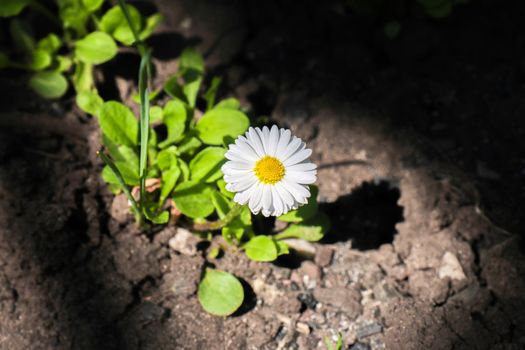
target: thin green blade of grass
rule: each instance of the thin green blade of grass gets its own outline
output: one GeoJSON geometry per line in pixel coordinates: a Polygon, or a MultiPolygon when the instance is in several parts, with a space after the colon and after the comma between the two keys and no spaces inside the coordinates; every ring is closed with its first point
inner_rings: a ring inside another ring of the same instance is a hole
{"type": "Polygon", "coordinates": [[[97,152],[97,154],[102,160],[111,170],[114,174],[122,190],[126,195],[131,205],[134,212],[138,217],[142,218],[142,214],[137,203],[131,193],[128,187],[125,183],[124,179],[122,175],[114,163],[105,153],[101,152],[97,152]]]}
{"type": "MultiPolygon", "coordinates": [[[[141,60],[139,71],[139,92],[141,105],[140,106],[140,146],[139,169],[141,197],[140,200],[142,205],[145,198],[145,187],[148,150],[149,126],[149,93],[147,85],[148,85],[148,68],[150,57],[150,53],[146,51],[141,60]]],[[[143,204],[142,208],[146,207],[143,204]]]]}

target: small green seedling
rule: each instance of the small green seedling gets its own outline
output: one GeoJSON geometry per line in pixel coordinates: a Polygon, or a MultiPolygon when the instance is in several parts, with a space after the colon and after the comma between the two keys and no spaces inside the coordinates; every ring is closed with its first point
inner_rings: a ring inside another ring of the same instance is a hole
{"type": "MultiPolygon", "coordinates": [[[[134,43],[135,39],[120,6],[113,6],[106,10],[109,6],[105,0],[56,0],[58,13],[54,13],[38,0],[3,0],[0,6],[0,16],[9,22],[9,32],[15,48],[13,52],[0,52],[0,68],[15,68],[32,72],[28,82],[29,87],[42,97],[49,99],[59,98],[66,93],[71,82],[78,94],[95,91],[93,72],[94,66],[107,62],[116,56],[118,49],[118,43],[128,46],[134,43]],[[31,25],[38,16],[44,17],[50,30],[43,35],[37,34],[42,30],[31,25]]],[[[141,41],[150,36],[162,18],[159,13],[144,18],[133,5],[126,5],[141,41]]]]}
{"type": "Polygon", "coordinates": [[[341,333],[338,333],[337,341],[335,345],[328,336],[323,339],[327,350],[341,350],[343,347],[343,341],[341,333]]]}

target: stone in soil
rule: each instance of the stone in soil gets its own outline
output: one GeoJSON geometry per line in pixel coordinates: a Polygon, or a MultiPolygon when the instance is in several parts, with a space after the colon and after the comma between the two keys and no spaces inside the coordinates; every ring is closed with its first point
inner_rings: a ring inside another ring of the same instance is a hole
{"type": "Polygon", "coordinates": [[[334,248],[325,246],[321,246],[317,248],[317,251],[315,256],[315,260],[314,260],[316,264],[322,267],[326,267],[330,265],[332,262],[333,257],[334,253],[334,248]]]}
{"type": "Polygon", "coordinates": [[[330,288],[318,288],[314,290],[314,296],[317,301],[324,305],[328,305],[336,308],[343,312],[352,320],[362,313],[361,296],[360,292],[352,288],[336,287],[330,288]]]}
{"type": "Polygon", "coordinates": [[[176,235],[169,240],[168,245],[175,251],[187,256],[195,256],[197,253],[197,244],[202,240],[194,235],[188,230],[183,228],[177,228],[176,235]]]}

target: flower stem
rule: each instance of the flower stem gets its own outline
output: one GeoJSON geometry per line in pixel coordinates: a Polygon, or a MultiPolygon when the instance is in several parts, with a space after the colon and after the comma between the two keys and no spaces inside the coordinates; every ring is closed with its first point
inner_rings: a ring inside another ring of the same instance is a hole
{"type": "Polygon", "coordinates": [[[230,223],[233,219],[239,215],[241,210],[243,206],[235,202],[232,207],[228,213],[221,219],[214,221],[210,221],[202,223],[195,223],[192,228],[193,230],[198,231],[212,231],[220,229],[230,223]]]}

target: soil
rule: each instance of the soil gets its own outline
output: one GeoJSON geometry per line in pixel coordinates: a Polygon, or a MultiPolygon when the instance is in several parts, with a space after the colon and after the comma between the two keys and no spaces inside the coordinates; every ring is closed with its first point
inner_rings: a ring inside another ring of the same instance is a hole
{"type": "MultiPolygon", "coordinates": [[[[192,42],[205,54],[210,73],[226,76],[221,94],[238,96],[253,116],[268,114],[273,122],[290,128],[314,150],[313,159],[319,166],[320,207],[332,218],[333,228],[323,241],[304,248],[314,254],[306,259],[297,255],[274,264],[250,262],[241,254],[229,252],[211,263],[242,278],[247,295],[245,304],[232,317],[220,318],[203,313],[195,295],[209,246],[190,238],[181,249],[172,238],[184,235],[183,229],[163,226],[146,233],[137,231],[122,196],[113,197],[100,178],[101,165],[94,153],[101,147],[96,121],[77,110],[71,97],[55,104],[28,97],[18,72],[1,73],[0,163],[0,349],[325,349],[324,338],[336,340],[340,332],[348,349],[520,349],[525,347],[525,247],[522,236],[524,204],[525,131],[521,122],[524,68],[522,60],[525,39],[521,17],[524,4],[479,0],[454,12],[451,17],[438,23],[416,13],[405,18],[399,38],[386,40],[376,20],[354,16],[341,2],[246,2],[157,0],[156,5],[166,17],[165,25],[150,42],[155,51],[156,85],[176,70],[176,57],[184,45],[192,42]]],[[[135,85],[136,55],[128,54],[100,68],[99,78],[104,97],[128,101],[135,85]]]]}

